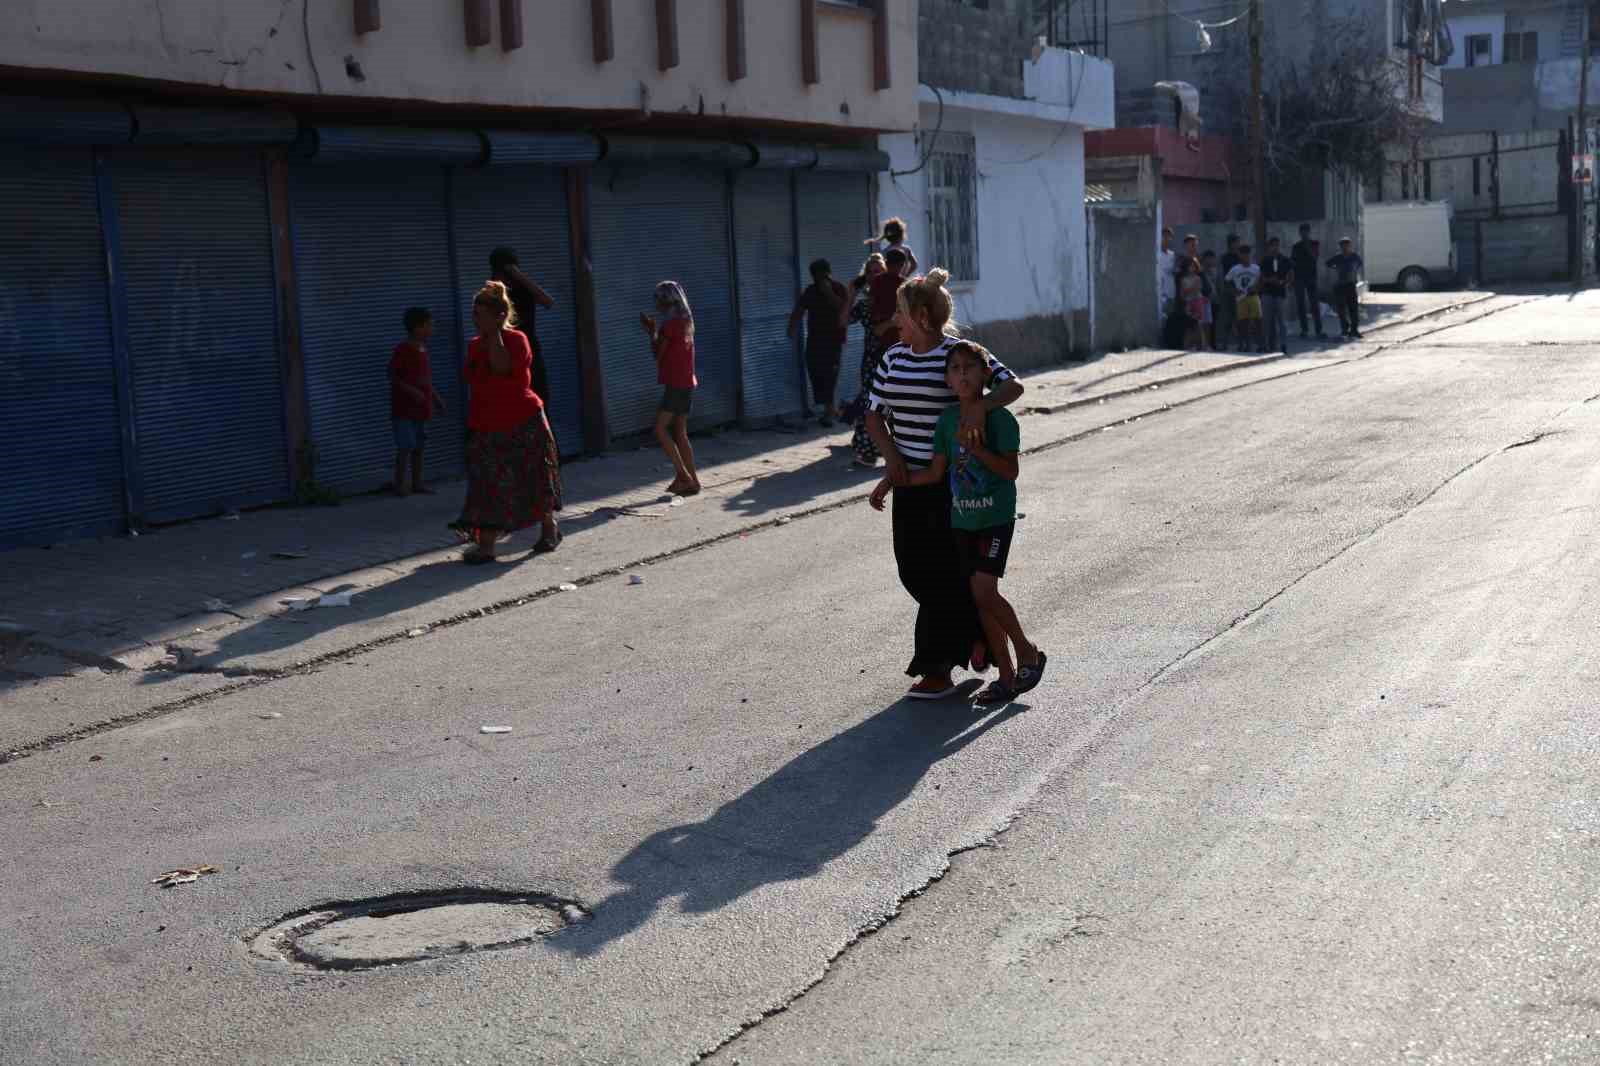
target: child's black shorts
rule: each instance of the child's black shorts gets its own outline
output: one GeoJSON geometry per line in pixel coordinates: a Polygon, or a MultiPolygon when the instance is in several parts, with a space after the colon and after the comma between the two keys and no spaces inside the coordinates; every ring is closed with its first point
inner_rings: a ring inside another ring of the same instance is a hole
{"type": "Polygon", "coordinates": [[[964,576],[970,577],[976,573],[984,573],[999,578],[1004,576],[1015,529],[1015,522],[974,531],[958,529],[954,530],[964,576]]]}

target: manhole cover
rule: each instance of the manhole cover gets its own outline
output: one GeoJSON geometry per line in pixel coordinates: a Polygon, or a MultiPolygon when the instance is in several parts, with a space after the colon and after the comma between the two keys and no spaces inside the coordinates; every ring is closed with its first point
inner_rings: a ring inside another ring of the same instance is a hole
{"type": "Polygon", "coordinates": [[[329,905],[292,915],[249,937],[250,950],[257,956],[320,970],[357,970],[528,945],[590,917],[578,903],[541,894],[518,894],[473,890],[455,890],[436,893],[417,893],[329,905]]]}

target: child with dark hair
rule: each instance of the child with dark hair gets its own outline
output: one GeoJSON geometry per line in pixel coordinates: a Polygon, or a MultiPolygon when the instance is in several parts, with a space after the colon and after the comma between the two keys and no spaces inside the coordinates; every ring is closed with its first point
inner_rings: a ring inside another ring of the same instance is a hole
{"type": "Polygon", "coordinates": [[[845,286],[831,277],[831,265],[825,258],[810,263],[812,283],[799,295],[789,318],[787,333],[793,338],[803,316],[806,324],[805,358],[812,386],[812,402],[823,408],[819,423],[826,428],[832,426],[838,415],[836,397],[842,353],[847,333],[847,308],[851,295],[845,286]]]}
{"type": "Polygon", "coordinates": [[[537,310],[552,308],[556,302],[537,282],[521,269],[516,249],[506,246],[498,246],[490,252],[491,278],[506,285],[515,310],[518,329],[528,338],[533,355],[533,363],[530,371],[532,387],[542,401],[550,401],[550,389],[547,370],[536,329],[537,310]]]}
{"type": "Polygon", "coordinates": [[[403,497],[412,493],[433,494],[423,481],[423,451],[426,439],[426,423],[445,409],[443,402],[433,385],[427,343],[433,332],[433,316],[425,307],[411,307],[404,312],[403,323],[408,338],[393,349],[388,371],[391,388],[391,411],[396,449],[393,489],[396,494],[403,497]],[[407,480],[408,464],[410,472],[409,488],[407,480]]]}
{"type": "Polygon", "coordinates": [[[904,257],[899,272],[903,278],[917,272],[918,262],[913,250],[906,244],[907,232],[905,221],[897,216],[884,221],[881,228],[881,236],[868,239],[865,243],[870,247],[874,247],[881,241],[884,246],[882,250],[886,258],[891,252],[900,251],[904,257]]]}

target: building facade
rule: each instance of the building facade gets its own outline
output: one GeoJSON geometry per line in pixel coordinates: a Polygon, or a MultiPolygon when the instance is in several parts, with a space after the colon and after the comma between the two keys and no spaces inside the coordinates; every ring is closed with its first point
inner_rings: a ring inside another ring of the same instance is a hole
{"type": "Polygon", "coordinates": [[[424,5],[193,0],[65,0],[0,11],[0,420],[8,485],[0,506],[0,545],[99,534],[294,498],[297,493],[376,489],[392,459],[385,366],[409,305],[434,312],[433,376],[449,410],[432,428],[428,464],[439,475],[462,468],[465,396],[460,377],[473,293],[487,276],[489,250],[507,244],[556,301],[534,324],[551,379],[547,408],[564,454],[592,451],[649,427],[656,403],[655,366],[636,321],[658,279],[683,281],[696,311],[702,423],[757,421],[803,410],[808,402],[799,346],[783,330],[808,260],[853,261],[875,221],[873,185],[888,163],[875,138],[919,121],[913,0],[658,0],[653,5],[606,0],[457,0],[424,5]]]}
{"type": "Polygon", "coordinates": [[[1085,131],[1111,125],[1114,88],[1111,64],[1049,29],[1049,7],[1030,0],[994,0],[982,5],[960,0],[920,0],[918,48],[920,79],[917,132],[880,138],[892,166],[879,182],[880,213],[906,218],[922,267],[943,266],[951,272],[959,322],[1012,366],[1027,367],[1060,361],[1090,346],[1086,219],[1083,204],[1085,131]]]}

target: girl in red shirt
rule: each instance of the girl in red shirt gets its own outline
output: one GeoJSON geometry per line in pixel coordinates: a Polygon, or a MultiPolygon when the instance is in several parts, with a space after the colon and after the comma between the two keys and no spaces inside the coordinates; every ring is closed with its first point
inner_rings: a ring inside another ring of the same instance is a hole
{"type": "Polygon", "coordinates": [[[532,349],[527,336],[515,329],[516,319],[505,284],[489,280],[475,296],[472,313],[478,335],[469,343],[464,377],[470,388],[467,455],[468,491],[460,517],[450,526],[475,544],[463,558],[468,563],[487,563],[494,558],[494,543],[501,536],[540,522],[543,534],[533,551],[554,551],[562,538],[554,515],[562,506],[558,450],[538,395],[531,388],[532,349]]]}
{"type": "Polygon", "coordinates": [[[658,283],[655,292],[655,315],[641,314],[641,323],[651,343],[658,367],[658,381],[664,388],[655,426],[656,439],[675,468],[675,478],[666,490],[672,495],[689,496],[698,494],[701,489],[687,432],[687,424],[697,380],[694,365],[694,321],[685,292],[679,283],[668,280],[658,283]]]}

